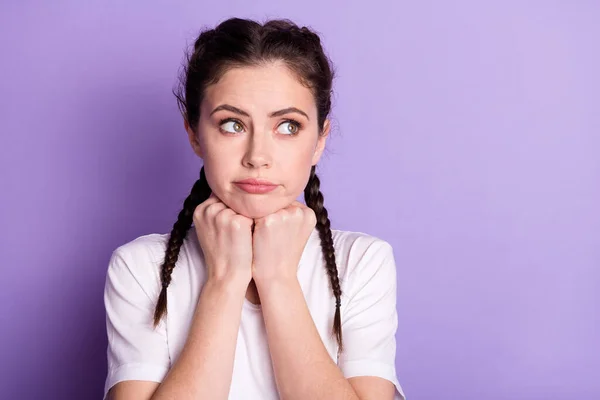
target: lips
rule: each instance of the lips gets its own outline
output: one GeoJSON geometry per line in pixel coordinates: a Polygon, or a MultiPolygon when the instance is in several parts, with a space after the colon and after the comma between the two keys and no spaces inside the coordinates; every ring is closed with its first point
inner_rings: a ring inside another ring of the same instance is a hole
{"type": "Polygon", "coordinates": [[[267,193],[275,189],[279,186],[267,180],[263,179],[252,178],[248,178],[240,181],[234,182],[237,187],[248,193],[255,194],[262,194],[267,193]]]}
{"type": "Polygon", "coordinates": [[[237,181],[234,183],[239,183],[253,185],[273,186],[277,185],[265,179],[255,178],[248,178],[243,180],[237,181]]]}

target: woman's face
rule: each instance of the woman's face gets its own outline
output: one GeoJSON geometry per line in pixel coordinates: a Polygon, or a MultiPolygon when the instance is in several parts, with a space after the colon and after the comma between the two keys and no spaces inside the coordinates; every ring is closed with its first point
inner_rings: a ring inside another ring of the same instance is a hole
{"type": "Polygon", "coordinates": [[[260,218],[286,207],[301,195],[309,179],[311,166],[317,164],[323,151],[329,130],[329,121],[325,121],[324,131],[319,135],[316,105],[311,91],[300,83],[283,63],[271,63],[258,67],[244,67],[234,68],[225,73],[218,82],[208,87],[201,105],[197,133],[186,126],[191,144],[196,154],[203,159],[207,181],[215,195],[230,208],[236,212],[250,218],[260,218]],[[276,185],[275,189],[267,193],[259,194],[248,193],[233,183],[248,178],[266,179],[276,185]]]}

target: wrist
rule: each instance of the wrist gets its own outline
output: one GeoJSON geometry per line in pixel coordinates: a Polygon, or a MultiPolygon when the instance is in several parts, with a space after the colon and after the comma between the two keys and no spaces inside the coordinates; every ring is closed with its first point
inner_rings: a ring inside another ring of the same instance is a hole
{"type": "Polygon", "coordinates": [[[276,298],[296,289],[301,289],[297,276],[291,276],[289,277],[271,277],[270,279],[266,279],[258,280],[255,278],[256,287],[262,300],[272,296],[276,298]]]}
{"type": "Polygon", "coordinates": [[[196,312],[206,313],[209,309],[211,313],[223,313],[228,314],[232,312],[241,310],[246,291],[243,287],[240,281],[230,280],[214,280],[208,279],[202,287],[196,305],[196,312]]]}
{"type": "Polygon", "coordinates": [[[238,275],[239,276],[215,277],[209,277],[204,285],[205,290],[212,292],[223,293],[221,294],[235,296],[240,295],[244,296],[246,292],[249,283],[249,279],[238,275]]]}

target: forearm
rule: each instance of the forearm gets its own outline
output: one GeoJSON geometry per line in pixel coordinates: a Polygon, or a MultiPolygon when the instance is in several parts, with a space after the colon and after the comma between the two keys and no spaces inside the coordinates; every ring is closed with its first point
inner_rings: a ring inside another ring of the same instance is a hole
{"type": "Polygon", "coordinates": [[[241,312],[246,288],[232,282],[217,282],[209,281],[203,286],[186,342],[179,357],[153,396],[152,400],[175,399],[227,399],[231,383],[234,357],[241,317],[241,312]]]}
{"type": "Polygon", "coordinates": [[[344,377],[341,371],[331,358],[324,345],[315,326],[305,301],[303,293],[298,281],[281,283],[270,282],[262,287],[258,287],[262,305],[263,313],[274,371],[280,396],[283,400],[298,399],[359,399],[352,387],[344,377]]]}

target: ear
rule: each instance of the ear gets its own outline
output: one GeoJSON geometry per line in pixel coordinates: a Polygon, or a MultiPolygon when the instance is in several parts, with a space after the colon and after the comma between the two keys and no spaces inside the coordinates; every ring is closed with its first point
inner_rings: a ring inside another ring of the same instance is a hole
{"type": "Polygon", "coordinates": [[[185,118],[184,120],[184,125],[186,132],[187,132],[189,141],[195,154],[199,156],[202,160],[203,158],[203,152],[201,146],[199,142],[196,134],[190,126],[187,120],[185,118]]]}
{"type": "Polygon", "coordinates": [[[330,131],[331,124],[329,119],[325,119],[324,126],[322,134],[320,134],[318,139],[314,153],[312,158],[311,165],[316,165],[320,159],[323,152],[325,148],[326,141],[329,135],[330,131]]]}

